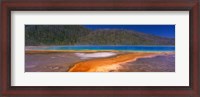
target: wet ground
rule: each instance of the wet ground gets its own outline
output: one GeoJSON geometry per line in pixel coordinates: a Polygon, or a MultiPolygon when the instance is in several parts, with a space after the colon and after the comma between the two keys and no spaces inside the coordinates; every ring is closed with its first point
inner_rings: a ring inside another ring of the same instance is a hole
{"type": "Polygon", "coordinates": [[[169,55],[166,55],[158,56],[150,58],[141,58],[135,61],[136,62],[131,62],[124,64],[120,65],[124,67],[123,68],[121,71],[130,72],[175,72],[175,55],[173,54],[169,55]]]}
{"type": "MultiPolygon", "coordinates": [[[[86,60],[91,60],[78,57],[75,53],[70,52],[68,53],[52,53],[34,54],[26,54],[25,57],[25,72],[65,72],[71,68],[75,63],[86,60]]],[[[160,55],[155,57],[149,58],[140,58],[133,62],[123,63],[125,64],[120,64],[122,68],[118,71],[125,72],[175,72],[175,54],[172,54],[168,55],[160,55]]],[[[120,54],[122,53],[117,53],[120,54]]]]}

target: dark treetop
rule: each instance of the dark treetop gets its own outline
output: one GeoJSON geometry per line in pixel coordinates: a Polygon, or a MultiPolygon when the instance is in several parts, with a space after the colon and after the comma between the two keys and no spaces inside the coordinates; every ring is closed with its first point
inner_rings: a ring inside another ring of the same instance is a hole
{"type": "Polygon", "coordinates": [[[127,30],[131,30],[139,32],[144,32],[142,33],[150,34],[162,37],[171,38],[175,38],[175,25],[85,25],[83,26],[92,30],[103,29],[116,29],[127,30]]]}
{"type": "Polygon", "coordinates": [[[124,29],[110,28],[104,29],[106,28],[96,29],[91,29],[85,26],[77,25],[26,25],[25,28],[25,45],[28,46],[47,45],[174,45],[175,43],[175,39],[173,38],[162,37],[146,33],[141,32],[137,32],[133,30],[129,29],[124,29]]]}

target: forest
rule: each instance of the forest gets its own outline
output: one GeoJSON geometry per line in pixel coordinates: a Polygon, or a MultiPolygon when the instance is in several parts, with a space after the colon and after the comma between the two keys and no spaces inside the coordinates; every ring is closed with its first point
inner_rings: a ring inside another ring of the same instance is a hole
{"type": "Polygon", "coordinates": [[[91,30],[81,25],[25,25],[25,45],[28,46],[32,46],[51,45],[175,45],[175,39],[173,38],[166,38],[144,33],[131,30],[123,29],[105,29],[91,30]]]}

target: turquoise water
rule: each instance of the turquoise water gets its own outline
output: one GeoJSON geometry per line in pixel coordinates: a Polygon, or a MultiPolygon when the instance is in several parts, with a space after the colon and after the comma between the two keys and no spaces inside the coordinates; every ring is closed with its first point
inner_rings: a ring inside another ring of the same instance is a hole
{"type": "Polygon", "coordinates": [[[108,46],[109,45],[99,46],[100,45],[96,46],[97,45],[93,46],[95,45],[91,46],[87,45],[88,46],[84,45],[86,46],[82,45],[80,46],[76,45],[78,46],[51,46],[44,49],[42,50],[111,50],[126,51],[175,51],[175,46],[137,46],[133,45],[135,46],[131,45],[132,46],[128,45],[125,45],[111,46],[110,45],[108,46]]]}

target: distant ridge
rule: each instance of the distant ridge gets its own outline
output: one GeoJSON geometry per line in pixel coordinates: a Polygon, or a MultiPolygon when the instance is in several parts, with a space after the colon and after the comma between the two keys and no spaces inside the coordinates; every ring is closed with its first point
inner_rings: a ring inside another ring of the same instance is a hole
{"type": "Polygon", "coordinates": [[[128,30],[110,29],[100,29],[102,30],[98,30],[92,31],[87,35],[83,37],[80,38],[81,44],[85,44],[85,45],[89,44],[96,45],[174,45],[174,39],[170,38],[165,38],[152,35],[144,33],[132,31],[133,30],[128,30]]]}
{"type": "Polygon", "coordinates": [[[25,42],[26,46],[48,45],[174,45],[175,43],[175,39],[173,38],[166,38],[152,35],[140,32],[132,31],[132,30],[112,29],[103,29],[95,30],[93,31],[84,27],[80,25],[26,25],[25,28],[25,42]]]}

